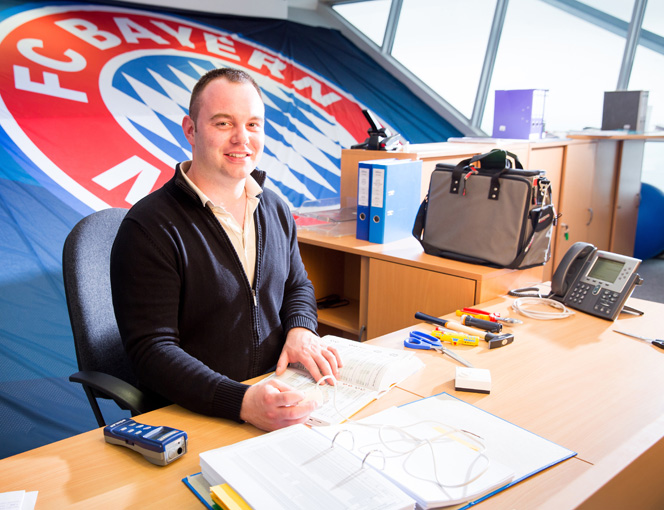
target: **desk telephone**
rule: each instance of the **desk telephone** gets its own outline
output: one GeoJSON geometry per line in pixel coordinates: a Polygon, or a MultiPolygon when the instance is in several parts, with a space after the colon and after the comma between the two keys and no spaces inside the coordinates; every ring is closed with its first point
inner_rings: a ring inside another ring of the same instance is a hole
{"type": "Polygon", "coordinates": [[[636,271],[642,260],[618,254],[599,250],[591,244],[582,242],[575,242],[567,252],[552,277],[551,293],[548,297],[575,309],[609,320],[614,320],[622,310],[626,301],[636,285],[640,285],[643,281],[636,271]]]}

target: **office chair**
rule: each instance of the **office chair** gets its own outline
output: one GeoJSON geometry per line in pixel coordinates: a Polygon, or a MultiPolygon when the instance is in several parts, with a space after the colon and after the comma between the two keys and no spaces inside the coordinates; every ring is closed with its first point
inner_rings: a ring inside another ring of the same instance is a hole
{"type": "Polygon", "coordinates": [[[66,238],[63,250],[63,276],[66,297],[79,371],[68,378],[71,382],[81,383],[100,427],[106,425],[96,398],[112,399],[120,408],[131,411],[132,416],[152,410],[164,404],[157,397],[143,392],[136,387],[137,380],[133,373],[121,340],[113,309],[110,280],[110,253],[117,231],[128,210],[117,208],[111,208],[93,213],[79,221],[66,238]]]}

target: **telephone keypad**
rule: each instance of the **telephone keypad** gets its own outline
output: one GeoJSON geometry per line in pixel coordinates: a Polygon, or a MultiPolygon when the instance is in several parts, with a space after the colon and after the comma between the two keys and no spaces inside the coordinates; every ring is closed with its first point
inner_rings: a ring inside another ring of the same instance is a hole
{"type": "Polygon", "coordinates": [[[578,283],[571,291],[567,300],[573,303],[580,303],[583,301],[590,289],[590,285],[583,283],[578,283]]]}
{"type": "Polygon", "coordinates": [[[603,290],[599,289],[595,286],[584,283],[577,283],[572,289],[569,294],[566,301],[573,304],[579,305],[583,303],[589,292],[593,295],[598,295],[596,304],[593,307],[594,311],[606,316],[610,316],[612,314],[620,295],[619,293],[605,289],[603,290]]]}

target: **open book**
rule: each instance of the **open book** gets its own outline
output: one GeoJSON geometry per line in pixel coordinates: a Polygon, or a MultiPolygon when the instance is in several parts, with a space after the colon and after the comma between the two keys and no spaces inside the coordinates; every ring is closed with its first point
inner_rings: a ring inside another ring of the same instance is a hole
{"type": "Polygon", "coordinates": [[[391,408],[362,420],[326,427],[309,428],[303,425],[297,425],[200,454],[201,474],[210,485],[227,484],[254,510],[359,508],[366,509],[427,509],[474,501],[494,493],[574,455],[571,451],[456,398],[445,393],[396,408],[391,408]]]}
{"type": "Polygon", "coordinates": [[[325,343],[335,346],[341,357],[343,364],[336,387],[323,383],[316,388],[316,383],[301,364],[291,365],[281,376],[272,375],[292,387],[304,392],[318,391],[322,393],[323,405],[311,414],[308,423],[312,425],[328,425],[342,422],[385,393],[392,387],[423,367],[424,363],[412,352],[375,346],[329,335],[321,338],[325,343]]]}

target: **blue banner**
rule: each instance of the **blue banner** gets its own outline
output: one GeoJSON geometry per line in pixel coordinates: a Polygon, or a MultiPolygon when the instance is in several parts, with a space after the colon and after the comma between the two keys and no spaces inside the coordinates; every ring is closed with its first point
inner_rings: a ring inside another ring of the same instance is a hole
{"type": "MultiPolygon", "coordinates": [[[[411,144],[438,141],[460,134],[337,31],[278,20],[173,13],[161,10],[82,3],[20,3],[0,0],[0,221],[0,429],[13,437],[0,446],[0,458],[96,427],[96,423],[81,388],[66,379],[77,367],[62,282],[61,256],[64,239],[76,222],[91,212],[108,207],[128,207],[170,179],[175,163],[190,158],[190,149],[180,127],[193,85],[206,70],[221,66],[242,68],[253,75],[263,90],[267,116],[265,153],[259,167],[269,174],[268,184],[294,209],[305,201],[339,195],[341,150],[366,139],[368,126],[361,109],[370,108],[390,130],[401,133],[411,144]]],[[[109,419],[121,415],[113,405],[108,405],[109,419]]]]}

